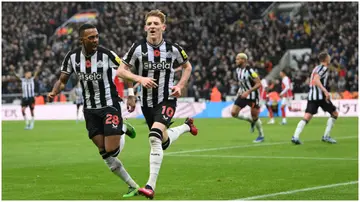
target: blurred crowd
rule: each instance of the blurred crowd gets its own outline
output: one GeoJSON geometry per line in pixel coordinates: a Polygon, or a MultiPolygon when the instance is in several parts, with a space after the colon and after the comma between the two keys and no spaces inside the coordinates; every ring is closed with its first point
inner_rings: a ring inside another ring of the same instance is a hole
{"type": "MultiPolygon", "coordinates": [[[[256,2],[252,3],[240,2],[235,3],[229,2],[224,3],[212,2],[168,2],[146,3],[136,2],[131,3],[121,2],[94,3],[58,2],[4,2],[3,7],[2,32],[2,93],[21,93],[20,83],[14,81],[9,71],[13,66],[20,75],[27,71],[40,67],[42,71],[37,82],[37,92],[42,93],[49,92],[60,72],[60,65],[65,54],[73,48],[79,45],[77,41],[77,32],[51,40],[56,28],[76,13],[88,9],[97,9],[99,13],[96,25],[100,33],[100,44],[113,50],[122,57],[134,41],[144,37],[143,25],[145,13],[152,9],[161,9],[167,16],[167,29],[164,37],[183,46],[187,53],[193,66],[193,73],[188,85],[187,96],[210,99],[212,88],[216,87],[221,92],[223,99],[228,95],[235,95],[238,88],[235,72],[235,57],[238,52],[245,52],[249,57],[249,62],[259,73],[261,77],[265,77],[279,61],[287,49],[298,48],[312,48],[312,54],[308,54],[294,60],[288,68],[289,75],[294,83],[294,92],[306,92],[310,72],[317,63],[316,56],[320,51],[328,51],[332,56],[330,89],[334,91],[350,90],[357,91],[358,51],[358,31],[357,6],[350,2],[344,3],[306,3],[306,20],[303,14],[291,17],[274,14],[270,17],[262,18],[258,16],[272,3],[256,2]],[[253,19],[261,19],[254,23],[253,19]]],[[[180,70],[176,75],[177,80],[180,76],[180,70]]],[[[67,90],[72,89],[69,85],[67,90]]]]}
{"type": "Polygon", "coordinates": [[[317,54],[322,51],[327,51],[332,57],[330,68],[330,74],[328,80],[328,87],[331,92],[358,91],[358,20],[357,16],[358,12],[356,6],[349,3],[309,3],[309,11],[312,16],[310,20],[311,28],[311,42],[309,47],[313,50],[311,54],[304,54],[301,59],[294,57],[293,63],[291,64],[289,76],[291,77],[294,84],[294,92],[308,92],[309,76],[313,68],[318,65],[317,54]]]}

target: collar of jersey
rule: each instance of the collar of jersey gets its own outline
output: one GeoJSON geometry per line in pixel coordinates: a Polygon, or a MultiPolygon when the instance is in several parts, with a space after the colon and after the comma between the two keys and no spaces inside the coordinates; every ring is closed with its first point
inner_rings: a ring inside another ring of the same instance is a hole
{"type": "Polygon", "coordinates": [[[97,50],[92,54],[88,56],[84,54],[83,50],[81,50],[81,54],[86,58],[90,58],[98,52],[98,50],[97,50]]]}
{"type": "Polygon", "coordinates": [[[164,43],[164,39],[162,39],[162,40],[158,45],[154,45],[150,43],[145,39],[147,44],[152,47],[155,48],[159,47],[164,43]]]}

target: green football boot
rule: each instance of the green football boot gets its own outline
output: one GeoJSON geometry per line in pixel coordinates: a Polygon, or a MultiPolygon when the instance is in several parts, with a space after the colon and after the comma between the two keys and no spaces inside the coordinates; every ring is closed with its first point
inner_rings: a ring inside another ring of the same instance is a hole
{"type": "Polygon", "coordinates": [[[123,195],[123,198],[127,198],[139,195],[138,191],[139,187],[135,188],[133,187],[129,187],[129,189],[127,193],[123,195]]]}
{"type": "Polygon", "coordinates": [[[130,138],[134,139],[136,137],[136,133],[135,129],[132,125],[127,122],[124,121],[124,123],[126,126],[127,130],[125,134],[129,136],[130,138]]]}

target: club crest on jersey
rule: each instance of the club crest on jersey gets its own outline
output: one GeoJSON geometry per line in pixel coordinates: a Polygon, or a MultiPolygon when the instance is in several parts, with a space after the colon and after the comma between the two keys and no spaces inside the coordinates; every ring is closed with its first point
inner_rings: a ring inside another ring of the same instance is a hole
{"type": "Polygon", "coordinates": [[[97,63],[97,67],[99,68],[103,68],[103,66],[104,66],[102,61],[100,59],[97,63]]]}
{"type": "Polygon", "coordinates": [[[89,81],[102,80],[103,78],[103,74],[95,72],[91,73],[92,74],[87,74],[82,72],[78,72],[77,75],[80,80],[85,81],[89,81]]]}
{"type": "Polygon", "coordinates": [[[169,69],[171,68],[171,64],[169,63],[164,62],[166,61],[158,62],[154,62],[148,61],[150,62],[144,62],[143,64],[143,68],[146,70],[160,70],[169,69]]]}
{"type": "Polygon", "coordinates": [[[166,58],[172,58],[172,52],[168,51],[166,54],[166,58]]]}

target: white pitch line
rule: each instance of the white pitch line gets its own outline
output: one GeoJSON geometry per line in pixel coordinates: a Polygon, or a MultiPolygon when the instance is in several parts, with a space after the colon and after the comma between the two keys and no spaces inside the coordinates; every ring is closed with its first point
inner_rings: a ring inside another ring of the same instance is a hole
{"type": "Polygon", "coordinates": [[[300,192],[312,191],[314,190],[330,188],[336,187],[349,185],[356,184],[359,182],[357,181],[349,181],[351,182],[340,183],[327,185],[321,186],[312,187],[308,188],[294,190],[282,192],[275,193],[262,195],[255,196],[243,198],[237,199],[234,200],[251,200],[265,198],[281,195],[285,195],[292,194],[300,192]]]}
{"type": "MultiPolygon", "coordinates": [[[[171,152],[166,152],[165,155],[181,154],[188,153],[202,152],[211,151],[225,150],[229,149],[244,148],[252,147],[265,146],[275,145],[288,144],[293,144],[289,141],[285,141],[287,142],[283,142],[265,143],[257,143],[245,145],[232,146],[226,147],[207,148],[203,149],[187,150],[183,151],[171,152]]],[[[336,139],[349,139],[359,137],[357,136],[346,136],[344,137],[340,137],[336,139]]],[[[316,141],[321,141],[319,140],[309,140],[304,142],[307,143],[305,142],[316,141]]]]}
{"type": "MultiPolygon", "coordinates": [[[[187,153],[201,152],[208,151],[214,151],[223,150],[239,148],[255,147],[260,146],[265,146],[274,145],[285,144],[285,142],[274,142],[276,143],[257,143],[246,145],[240,145],[236,146],[224,147],[211,148],[203,149],[189,150],[173,152],[168,152],[164,154],[168,155],[180,154],[187,153]]],[[[286,142],[286,143],[290,143],[288,142],[286,142]]]]}
{"type": "Polygon", "coordinates": [[[312,157],[294,157],[288,156],[290,157],[282,156],[240,156],[222,155],[172,155],[170,156],[177,157],[195,157],[214,158],[240,158],[259,159],[294,159],[313,160],[335,160],[352,161],[356,161],[359,159],[353,158],[330,158],[312,157]]]}

